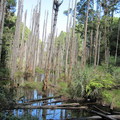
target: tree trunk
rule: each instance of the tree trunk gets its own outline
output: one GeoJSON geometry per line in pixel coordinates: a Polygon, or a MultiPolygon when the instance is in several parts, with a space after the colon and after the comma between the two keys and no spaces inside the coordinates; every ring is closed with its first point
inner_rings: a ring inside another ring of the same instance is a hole
{"type": "Polygon", "coordinates": [[[119,17],[118,28],[117,39],[116,46],[115,59],[115,65],[117,62],[117,58],[118,50],[118,46],[120,35],[120,19],[119,17]]]}
{"type": "Polygon", "coordinates": [[[14,38],[12,49],[12,58],[11,62],[12,60],[11,67],[11,79],[13,80],[15,76],[15,72],[17,71],[17,62],[18,54],[19,50],[18,52],[19,48],[20,38],[20,30],[22,18],[23,8],[23,0],[19,0],[18,7],[18,11],[16,24],[16,28],[14,38]]]}
{"type": "Polygon", "coordinates": [[[70,59],[69,70],[69,76],[68,77],[69,83],[71,83],[72,71],[72,70],[74,63],[75,59],[74,61],[75,57],[75,49],[76,45],[75,47],[76,40],[75,35],[75,26],[76,22],[75,24],[76,16],[76,9],[77,1],[75,1],[74,13],[73,22],[72,32],[71,43],[70,55],[70,59]]]}
{"type": "Polygon", "coordinates": [[[1,62],[1,58],[2,44],[2,38],[3,32],[4,22],[5,12],[6,4],[6,0],[0,0],[0,60],[1,62]]]}
{"type": "Polygon", "coordinates": [[[95,47],[95,51],[94,62],[94,66],[95,68],[97,64],[98,52],[98,43],[99,33],[100,19],[100,12],[98,10],[99,3],[97,3],[97,7],[98,15],[97,26],[96,31],[97,29],[96,34],[95,47]]]}
{"type": "Polygon", "coordinates": [[[87,7],[88,5],[87,10],[86,16],[85,27],[85,31],[84,36],[83,47],[82,58],[81,62],[81,66],[83,69],[86,65],[86,47],[87,39],[87,35],[88,21],[88,17],[90,4],[90,0],[88,0],[88,4],[87,7]]]}

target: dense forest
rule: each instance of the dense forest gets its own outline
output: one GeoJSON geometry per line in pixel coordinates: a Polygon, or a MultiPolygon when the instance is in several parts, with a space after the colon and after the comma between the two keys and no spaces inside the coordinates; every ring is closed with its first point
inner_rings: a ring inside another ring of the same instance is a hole
{"type": "MultiPolygon", "coordinates": [[[[23,109],[52,109],[50,108],[59,109],[81,109],[85,108],[89,112],[96,114],[103,119],[114,120],[120,119],[120,102],[120,52],[120,16],[117,14],[120,13],[120,0],[69,0],[69,3],[63,13],[67,19],[66,30],[62,31],[58,36],[57,29],[57,25],[57,21],[59,14],[59,9],[65,1],[63,0],[53,0],[53,4],[51,18],[51,23],[48,22],[49,11],[45,11],[44,16],[44,20],[43,24],[40,24],[41,18],[41,10],[43,6],[41,6],[42,0],[39,0],[37,5],[31,10],[31,15],[30,24],[29,28],[26,24],[27,22],[27,10],[23,12],[24,7],[23,0],[0,0],[0,118],[3,120],[30,120],[37,119],[30,115],[27,116],[17,117],[14,115],[9,114],[5,115],[6,110],[23,109]],[[38,90],[43,96],[41,97],[45,100],[51,99],[49,95],[52,90],[53,98],[60,95],[60,100],[64,102],[62,106],[51,106],[46,103],[48,105],[37,106],[35,107],[31,106],[27,106],[39,99],[35,99],[30,101],[25,97],[24,92],[20,94],[18,88],[23,89],[38,90]],[[22,96],[27,100],[20,104],[18,102],[22,96]],[[48,24],[51,24],[51,32],[47,35],[48,28],[48,24]],[[105,106],[106,110],[107,111],[103,111],[103,108],[99,108],[98,106],[105,106]],[[109,117],[109,115],[113,116],[116,112],[117,116],[109,117]],[[41,25],[43,29],[41,33],[40,31],[41,25]],[[98,111],[93,110],[94,106],[98,111]],[[17,8],[17,16],[15,13],[17,8]],[[106,114],[109,110],[110,114],[106,114]],[[69,103],[70,105],[66,104],[69,103]]],[[[37,118],[41,120],[43,118],[37,118]]]]}

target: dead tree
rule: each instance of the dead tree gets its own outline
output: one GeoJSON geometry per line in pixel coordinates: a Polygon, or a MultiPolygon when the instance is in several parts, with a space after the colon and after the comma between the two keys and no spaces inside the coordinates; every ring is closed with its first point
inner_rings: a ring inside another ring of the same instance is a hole
{"type": "Polygon", "coordinates": [[[20,30],[22,18],[23,8],[23,0],[19,0],[18,7],[17,19],[16,24],[16,28],[13,42],[12,51],[12,55],[11,59],[12,57],[11,62],[11,78],[13,81],[15,73],[17,70],[17,60],[19,47],[20,39],[20,30]]]}
{"type": "Polygon", "coordinates": [[[35,69],[38,64],[37,65],[38,61],[37,63],[39,56],[38,58],[39,54],[38,56],[39,52],[38,53],[39,44],[39,34],[40,22],[39,24],[40,18],[41,4],[41,0],[39,3],[40,4],[37,4],[32,13],[32,20],[31,27],[31,31],[29,35],[29,38],[27,42],[27,48],[26,63],[26,73],[30,74],[30,76],[34,76],[35,74],[35,69]]]}
{"type": "MultiPolygon", "coordinates": [[[[66,39],[66,44],[65,42],[66,46],[65,51],[66,52],[65,59],[65,75],[66,79],[65,77],[66,80],[68,76],[68,60],[69,54],[68,50],[69,52],[70,42],[70,34],[71,20],[72,16],[70,17],[69,13],[67,17],[67,21],[66,32],[67,32],[66,39]]],[[[69,0],[68,13],[70,12],[70,2],[69,0]]]]}
{"type": "Polygon", "coordinates": [[[48,86],[48,82],[50,71],[51,57],[52,57],[53,49],[54,38],[57,21],[57,18],[60,5],[64,2],[63,1],[61,2],[57,1],[59,0],[54,0],[53,3],[54,17],[53,25],[51,33],[51,40],[50,38],[51,42],[50,40],[50,46],[48,55],[48,59],[46,71],[45,80],[43,82],[43,90],[46,91],[48,86]]]}
{"type": "Polygon", "coordinates": [[[77,0],[75,0],[74,14],[73,21],[72,33],[71,40],[71,44],[70,55],[70,59],[69,72],[69,76],[68,77],[69,83],[71,83],[72,71],[73,65],[74,67],[75,57],[75,53],[76,43],[75,30],[75,26],[76,22],[75,24],[76,14],[76,10],[77,0]]]}

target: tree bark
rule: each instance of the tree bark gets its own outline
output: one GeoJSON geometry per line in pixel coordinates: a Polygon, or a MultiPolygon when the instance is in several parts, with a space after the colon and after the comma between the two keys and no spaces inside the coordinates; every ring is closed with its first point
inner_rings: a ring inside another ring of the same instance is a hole
{"type": "Polygon", "coordinates": [[[6,0],[0,0],[0,62],[1,60],[2,45],[2,38],[3,32],[4,22],[5,12],[6,4],[6,0]]]}
{"type": "Polygon", "coordinates": [[[84,37],[83,46],[83,50],[82,55],[81,66],[84,70],[84,68],[86,65],[86,47],[87,39],[87,35],[88,21],[88,17],[90,4],[90,0],[88,0],[88,4],[87,7],[88,5],[87,10],[86,16],[85,27],[84,37]]]}
{"type": "Polygon", "coordinates": [[[120,19],[119,17],[118,28],[117,39],[116,46],[115,59],[115,65],[117,63],[117,59],[118,51],[118,46],[120,35],[120,19]]]}

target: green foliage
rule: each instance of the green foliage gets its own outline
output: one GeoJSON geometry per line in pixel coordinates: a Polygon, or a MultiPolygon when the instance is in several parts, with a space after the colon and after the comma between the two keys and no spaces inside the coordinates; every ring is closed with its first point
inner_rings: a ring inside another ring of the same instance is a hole
{"type": "Polygon", "coordinates": [[[114,108],[115,107],[120,108],[120,90],[111,90],[113,91],[109,90],[104,90],[102,93],[103,101],[108,104],[112,104],[114,108]]]}
{"type": "Polygon", "coordinates": [[[120,84],[120,67],[114,67],[113,71],[113,75],[115,79],[115,82],[117,85],[120,84]]]}
{"type": "Polygon", "coordinates": [[[42,91],[43,83],[44,82],[33,82],[35,81],[30,82],[26,81],[26,83],[25,81],[23,87],[24,87],[32,89],[36,89],[42,91]]]}
{"type": "Polygon", "coordinates": [[[7,0],[7,6],[6,4],[7,8],[7,10],[10,12],[11,9],[11,12],[15,12],[16,2],[16,0],[7,0]]]}
{"type": "Polygon", "coordinates": [[[66,34],[65,32],[61,31],[60,35],[55,39],[55,44],[58,48],[60,45],[64,45],[65,44],[65,40],[66,34]]]}
{"type": "Polygon", "coordinates": [[[3,33],[2,46],[1,61],[3,67],[6,67],[6,65],[10,57],[11,51],[10,47],[11,49],[12,42],[14,37],[15,27],[16,16],[14,15],[16,3],[16,0],[7,0],[6,3],[6,10],[5,17],[4,26],[3,33]]]}
{"type": "Polygon", "coordinates": [[[111,70],[107,70],[108,68],[102,66],[98,66],[95,70],[93,67],[87,67],[83,70],[76,67],[73,72],[73,79],[71,85],[69,87],[69,94],[72,98],[81,97],[86,97],[91,96],[93,98],[100,98],[102,93],[103,88],[104,89],[108,89],[114,86],[116,81],[116,79],[114,75],[113,76],[114,71],[112,67],[111,66],[111,70]]]}
{"type": "Polygon", "coordinates": [[[78,97],[82,97],[85,96],[85,91],[87,83],[88,83],[92,73],[92,67],[90,68],[86,67],[84,71],[82,70],[77,67],[76,67],[73,72],[73,79],[71,85],[69,89],[69,94],[70,94],[72,98],[78,97]]]}
{"type": "Polygon", "coordinates": [[[38,67],[36,67],[35,72],[40,74],[44,74],[44,70],[38,67]]]}
{"type": "Polygon", "coordinates": [[[0,87],[0,111],[6,108],[8,109],[12,107],[15,103],[14,99],[13,98],[14,94],[14,90],[13,89],[9,89],[5,87],[1,86],[0,87]]]}
{"type": "Polygon", "coordinates": [[[24,23],[21,23],[21,33],[20,38],[21,36],[20,40],[22,40],[22,33],[24,27],[24,38],[22,42],[26,42],[29,38],[30,30],[27,26],[24,25],[24,23]]]}
{"type": "Polygon", "coordinates": [[[59,77],[56,81],[58,81],[59,82],[64,81],[65,77],[65,74],[63,73],[61,73],[59,77]]]}
{"type": "Polygon", "coordinates": [[[92,76],[90,81],[89,82],[86,87],[86,92],[87,96],[91,96],[96,97],[101,96],[101,92],[103,88],[106,89],[110,88],[114,85],[116,84],[114,83],[115,81],[114,77],[110,74],[109,73],[105,73],[101,71],[98,71],[93,73],[94,76],[92,76]]]}
{"type": "Polygon", "coordinates": [[[59,82],[57,86],[57,94],[62,95],[68,97],[69,97],[68,90],[69,90],[68,83],[64,82],[59,82]]]}
{"type": "Polygon", "coordinates": [[[0,78],[5,78],[9,77],[9,70],[10,69],[1,67],[0,70],[0,78]]]}
{"type": "Polygon", "coordinates": [[[24,73],[20,71],[19,71],[15,73],[15,78],[20,78],[24,76],[24,73]]]}

